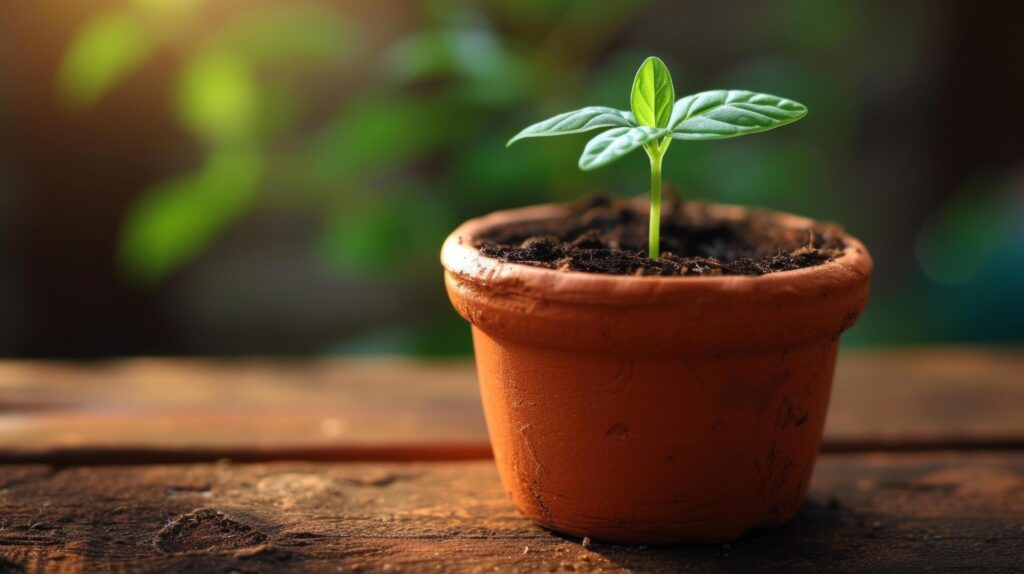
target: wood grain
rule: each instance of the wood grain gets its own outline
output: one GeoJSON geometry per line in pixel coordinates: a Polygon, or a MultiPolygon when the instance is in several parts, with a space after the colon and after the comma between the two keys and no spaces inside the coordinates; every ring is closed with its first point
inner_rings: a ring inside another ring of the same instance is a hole
{"type": "Polygon", "coordinates": [[[73,464],[119,461],[208,461],[228,457],[238,460],[296,459],[367,460],[487,458],[490,454],[472,367],[467,361],[427,362],[389,358],[380,360],[179,360],[137,359],[90,364],[13,362],[0,363],[0,462],[40,461],[73,464]]]}
{"type": "Polygon", "coordinates": [[[218,464],[51,469],[45,466],[10,466],[0,469],[0,572],[99,572],[206,571],[269,572],[403,571],[534,572],[565,570],[669,572],[768,569],[786,572],[948,570],[1019,571],[1024,557],[1024,453],[903,453],[862,455],[834,454],[822,456],[806,503],[794,523],[775,531],[753,533],[732,544],[661,549],[582,544],[537,528],[521,518],[506,499],[491,462],[403,463],[318,463],[218,464]]]}
{"type": "MultiPolygon", "coordinates": [[[[87,365],[46,362],[0,362],[0,462],[87,464],[119,462],[197,462],[229,457],[241,461],[285,459],[324,460],[424,460],[486,458],[490,454],[471,361],[426,362],[395,359],[331,360],[161,360],[145,359],[95,363],[87,365]]],[[[996,447],[1024,448],[1024,352],[1020,349],[928,348],[893,350],[845,350],[840,356],[826,432],[825,450],[854,450],[996,447]]]]}
{"type": "Polygon", "coordinates": [[[923,347],[914,349],[891,348],[887,349],[841,351],[825,433],[828,450],[947,448],[1024,448],[1024,348],[923,347]]]}
{"type": "Polygon", "coordinates": [[[294,361],[131,360],[89,364],[0,362],[0,572],[68,572],[495,571],[528,572],[562,570],[672,572],[768,569],[792,572],[946,569],[1020,571],[1024,556],[1024,356],[1020,350],[938,349],[842,352],[826,435],[826,450],[815,473],[809,499],[794,523],[777,531],[752,533],[734,544],[663,549],[580,544],[530,525],[509,504],[490,461],[458,461],[489,456],[471,364],[464,361],[427,363],[394,360],[294,361]],[[162,461],[210,461],[232,457],[236,462],[158,465],[162,461]],[[308,461],[238,464],[238,460],[281,461],[291,458],[308,461]],[[445,462],[312,462],[357,460],[445,462]],[[980,447],[1001,447],[1001,452],[976,451],[980,447]],[[961,452],[928,451],[953,446],[961,452]]]}

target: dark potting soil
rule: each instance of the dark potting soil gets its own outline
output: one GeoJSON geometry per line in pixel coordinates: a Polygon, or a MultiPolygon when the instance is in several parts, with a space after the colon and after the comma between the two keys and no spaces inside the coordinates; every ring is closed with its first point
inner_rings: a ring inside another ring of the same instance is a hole
{"type": "Polygon", "coordinates": [[[636,210],[629,202],[601,196],[590,197],[572,205],[569,214],[559,219],[502,226],[477,239],[475,245],[483,255],[509,262],[521,263],[562,270],[619,275],[695,276],[730,275],[757,275],[816,266],[841,255],[844,246],[842,228],[829,224],[818,224],[802,229],[784,228],[773,222],[769,212],[750,211],[749,217],[736,221],[717,218],[700,202],[679,202],[672,194],[668,194],[662,205],[661,258],[652,261],[647,255],[649,215],[636,210]]]}

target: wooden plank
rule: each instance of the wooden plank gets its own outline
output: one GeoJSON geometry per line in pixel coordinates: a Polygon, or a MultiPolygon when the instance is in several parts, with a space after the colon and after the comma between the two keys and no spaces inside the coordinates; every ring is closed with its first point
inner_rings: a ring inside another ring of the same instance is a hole
{"type": "Polygon", "coordinates": [[[832,450],[848,449],[927,448],[1003,447],[1024,449],[1024,348],[944,347],[924,347],[908,349],[847,350],[840,353],[832,398],[825,431],[827,447],[832,450]]]}
{"type": "Polygon", "coordinates": [[[812,482],[810,498],[792,524],[775,531],[753,533],[732,544],[662,549],[600,545],[582,546],[580,541],[553,535],[522,520],[504,496],[491,462],[407,463],[302,463],[169,465],[163,466],[50,468],[11,466],[0,468],[0,572],[301,571],[311,572],[368,571],[433,572],[455,568],[467,572],[581,570],[662,572],[727,570],[820,571],[904,571],[928,568],[1009,571],[1021,568],[1024,544],[1024,453],[824,454],[812,482]]]}
{"type": "MultiPolygon", "coordinates": [[[[428,362],[393,359],[333,360],[163,360],[145,359],[85,364],[42,362],[0,362],[0,462],[54,462],[62,464],[131,461],[209,461],[224,457],[251,461],[281,459],[331,460],[446,459],[488,457],[489,449],[472,364],[467,361],[428,362]]],[[[850,350],[841,352],[826,433],[825,450],[854,450],[988,446],[1024,448],[1024,353],[1021,349],[929,348],[894,350],[850,350]]]]}
{"type": "Polygon", "coordinates": [[[48,362],[0,362],[0,462],[41,460],[72,464],[119,461],[205,461],[228,457],[238,460],[359,458],[364,460],[489,458],[490,454],[472,365],[465,361],[429,362],[391,358],[354,360],[260,360],[140,359],[84,364],[48,362]]]}

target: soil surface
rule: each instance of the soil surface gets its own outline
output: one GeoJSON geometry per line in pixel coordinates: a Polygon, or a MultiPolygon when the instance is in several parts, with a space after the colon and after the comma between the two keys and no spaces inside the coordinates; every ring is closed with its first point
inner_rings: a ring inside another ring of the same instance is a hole
{"type": "Polygon", "coordinates": [[[781,227],[771,219],[771,212],[752,210],[749,217],[740,221],[726,220],[712,215],[705,204],[697,202],[681,202],[670,192],[662,204],[661,257],[657,260],[648,259],[647,252],[649,215],[636,210],[628,201],[599,196],[590,197],[571,205],[570,213],[562,219],[514,224],[492,230],[474,242],[483,255],[509,262],[521,263],[562,270],[619,275],[695,276],[730,275],[757,275],[816,266],[840,256],[844,247],[842,227],[830,224],[817,224],[801,230],[781,227]]]}

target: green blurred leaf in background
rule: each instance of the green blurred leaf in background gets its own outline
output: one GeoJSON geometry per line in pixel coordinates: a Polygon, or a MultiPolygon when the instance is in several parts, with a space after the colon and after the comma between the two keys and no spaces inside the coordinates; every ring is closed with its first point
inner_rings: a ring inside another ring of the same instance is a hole
{"type": "Polygon", "coordinates": [[[221,145],[251,140],[255,134],[256,117],[259,111],[259,87],[252,68],[246,60],[230,52],[203,52],[188,63],[182,75],[178,100],[178,113],[184,125],[197,137],[209,145],[221,145]]]}
{"type": "Polygon", "coordinates": [[[57,84],[60,96],[68,104],[77,108],[85,108],[94,104],[119,82],[141,65],[154,49],[156,42],[142,21],[131,10],[119,10],[101,14],[89,20],[76,34],[61,64],[58,74],[57,84]]]}
{"type": "Polygon", "coordinates": [[[258,187],[262,173],[260,154],[253,150],[242,148],[210,154],[199,173],[178,177],[157,185],[132,207],[125,219],[118,254],[121,267],[133,278],[142,283],[154,283],[164,278],[168,273],[194,257],[247,207],[258,187]]]}
{"type": "Polygon", "coordinates": [[[65,104],[78,109],[88,108],[96,103],[143,64],[154,52],[188,27],[200,6],[200,0],[135,0],[90,16],[75,32],[61,60],[56,82],[57,94],[65,104]]]}
{"type": "Polygon", "coordinates": [[[102,12],[89,18],[76,34],[63,59],[56,84],[61,98],[80,110],[94,105],[165,43],[184,37],[191,38],[179,75],[175,108],[181,123],[203,146],[206,159],[197,173],[176,177],[143,191],[141,199],[131,207],[123,225],[118,261],[127,275],[139,282],[156,283],[200,253],[227,227],[250,208],[266,176],[266,165],[286,165],[267,161],[268,139],[286,132],[298,118],[297,94],[289,82],[272,83],[260,77],[262,69],[283,64],[288,75],[299,72],[303,62],[322,67],[345,63],[356,44],[354,31],[337,11],[319,5],[273,6],[243,10],[210,31],[198,25],[201,3],[195,0],[135,0],[133,4],[102,12]]]}

